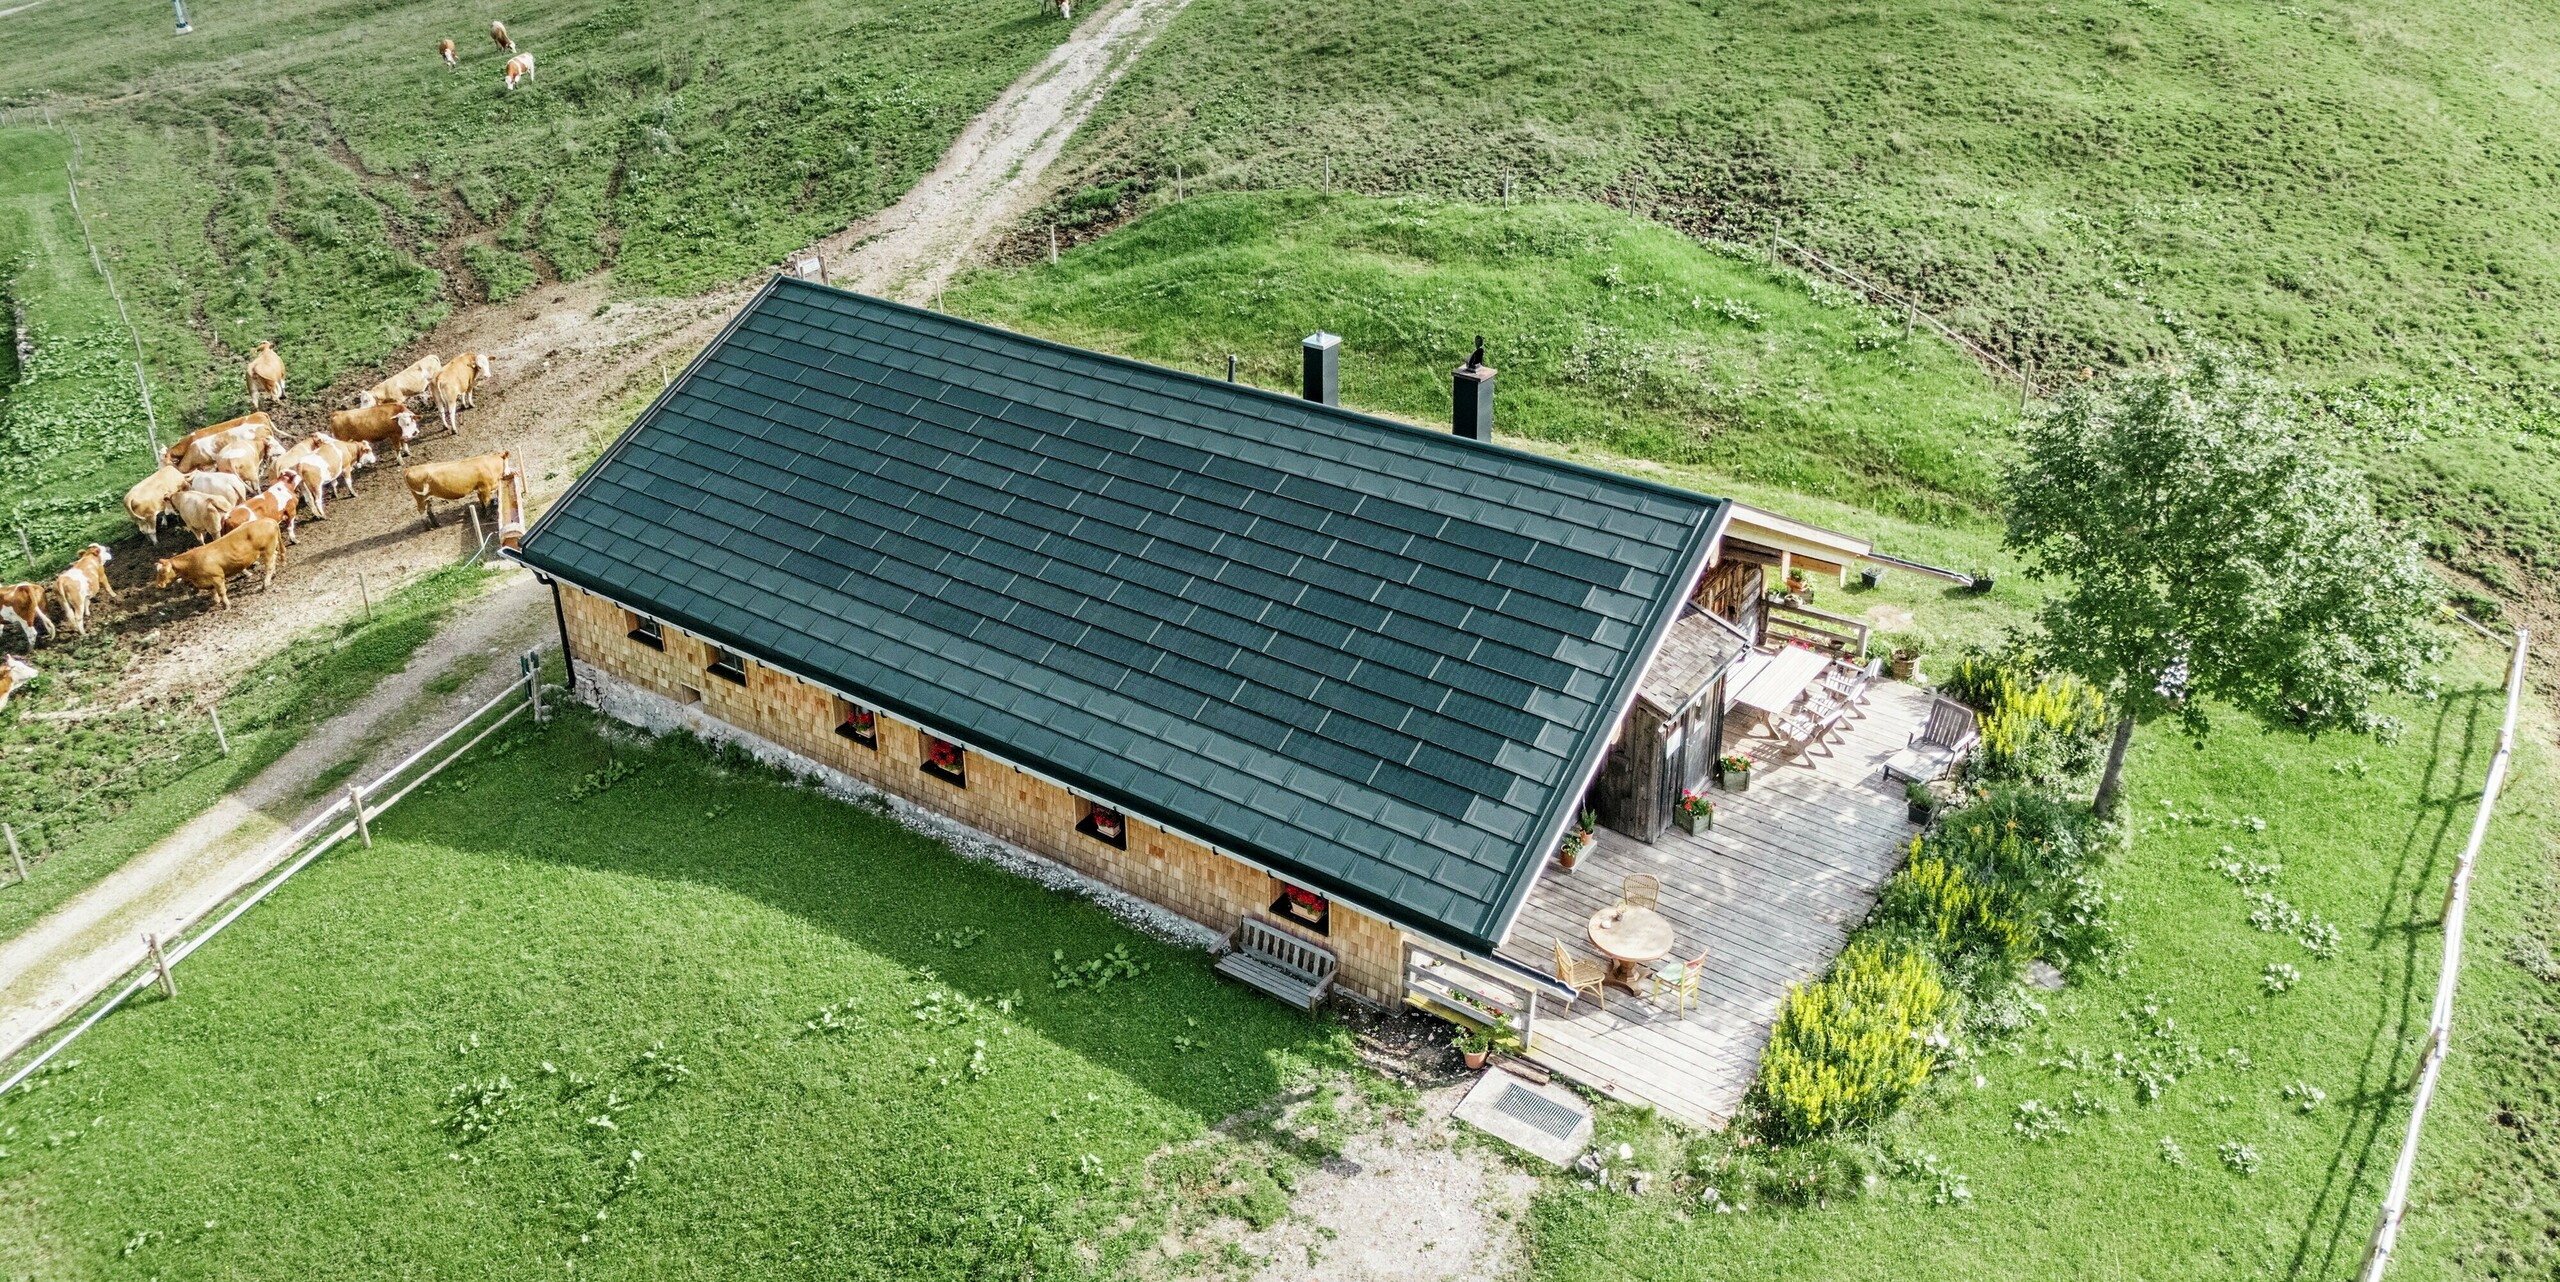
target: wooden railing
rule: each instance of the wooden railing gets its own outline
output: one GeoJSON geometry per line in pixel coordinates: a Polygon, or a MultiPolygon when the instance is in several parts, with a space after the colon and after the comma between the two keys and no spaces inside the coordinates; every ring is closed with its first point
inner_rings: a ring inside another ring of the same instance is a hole
{"type": "Polygon", "coordinates": [[[1865,658],[1871,632],[1871,626],[1860,620],[1798,604],[1789,604],[1774,593],[1764,600],[1764,641],[1796,642],[1860,660],[1865,658]]]}
{"type": "Polygon", "coordinates": [[[1406,1003],[1446,1019],[1479,1027],[1492,1027],[1507,1018],[1524,1046],[1533,1049],[1539,987],[1524,974],[1513,976],[1470,959],[1450,955],[1407,940],[1404,983],[1406,1003]]]}

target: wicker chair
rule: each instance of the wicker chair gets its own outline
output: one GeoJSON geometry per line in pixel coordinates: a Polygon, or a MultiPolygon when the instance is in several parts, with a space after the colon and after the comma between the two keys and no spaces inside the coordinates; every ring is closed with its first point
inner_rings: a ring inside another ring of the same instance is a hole
{"type": "Polygon", "coordinates": [[[1609,969],[1603,962],[1579,960],[1572,955],[1561,940],[1554,942],[1556,977],[1576,993],[1576,999],[1585,994],[1594,997],[1605,1014],[1606,1008],[1605,980],[1609,969]]]}
{"type": "Polygon", "coordinates": [[[1658,875],[1637,873],[1626,875],[1623,883],[1621,903],[1628,907],[1655,910],[1659,908],[1661,885],[1658,875]]]}
{"type": "Polygon", "coordinates": [[[1652,977],[1650,999],[1657,1000],[1667,991],[1675,995],[1679,1019],[1685,1020],[1686,1007],[1697,1002],[1701,975],[1708,953],[1703,951],[1691,960],[1668,963],[1656,969],[1652,977]]]}

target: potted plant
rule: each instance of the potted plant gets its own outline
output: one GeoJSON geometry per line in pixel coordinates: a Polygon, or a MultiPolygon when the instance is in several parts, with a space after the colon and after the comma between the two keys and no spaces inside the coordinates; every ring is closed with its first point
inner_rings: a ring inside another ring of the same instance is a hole
{"type": "Polygon", "coordinates": [[[1682,792],[1675,809],[1675,819],[1685,832],[1694,835],[1712,828],[1714,809],[1713,803],[1701,790],[1687,789],[1682,792]]]}
{"type": "Polygon", "coordinates": [[[1992,592],[1995,582],[1995,572],[1986,568],[1974,571],[1972,576],[1973,580],[1971,590],[1975,595],[1983,595],[1992,592]]]}
{"type": "Polygon", "coordinates": [[[1578,817],[1574,826],[1567,831],[1557,853],[1557,862],[1562,869],[1570,871],[1589,850],[1595,841],[1596,811],[1585,809],[1578,817]]]}
{"type": "Polygon", "coordinates": [[[1918,638],[1906,635],[1886,638],[1893,643],[1889,653],[1887,670],[1892,679],[1899,681],[1910,681],[1917,669],[1917,665],[1922,653],[1922,646],[1918,638]]]}
{"type": "Polygon", "coordinates": [[[1863,569],[1860,576],[1862,587],[1868,590],[1873,590],[1879,588],[1885,573],[1885,566],[1871,565],[1863,569]]]}
{"type": "Polygon", "coordinates": [[[1789,568],[1785,578],[1785,593],[1791,604],[1810,601],[1814,595],[1808,577],[1800,568],[1789,568]]]}
{"type": "Polygon", "coordinates": [[[1464,1058],[1466,1066],[1470,1071],[1481,1070],[1492,1052],[1516,1053],[1522,1046],[1507,1016],[1498,1016],[1490,1024],[1478,1027],[1462,1027],[1453,1042],[1464,1058]]]}
{"type": "Polygon", "coordinates": [[[1938,803],[1935,795],[1926,784],[1916,781],[1906,783],[1907,814],[1911,823],[1924,825],[1929,822],[1938,803]]]}
{"type": "Polygon", "coordinates": [[[1728,791],[1743,792],[1748,791],[1753,764],[1750,758],[1737,754],[1726,754],[1718,758],[1718,768],[1723,787],[1728,791]]]}

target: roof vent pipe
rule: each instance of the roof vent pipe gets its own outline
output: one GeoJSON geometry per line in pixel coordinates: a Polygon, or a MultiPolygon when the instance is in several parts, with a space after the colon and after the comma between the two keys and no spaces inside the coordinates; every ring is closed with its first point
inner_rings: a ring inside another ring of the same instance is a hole
{"type": "Polygon", "coordinates": [[[1454,371],[1452,429],[1456,435],[1472,440],[1490,442],[1493,436],[1494,418],[1495,368],[1484,364],[1484,337],[1478,334],[1473,351],[1465,363],[1454,371]]]}
{"type": "Polygon", "coordinates": [[[1340,336],[1320,331],[1305,338],[1302,343],[1302,398],[1332,406],[1339,406],[1339,362],[1340,336]]]}

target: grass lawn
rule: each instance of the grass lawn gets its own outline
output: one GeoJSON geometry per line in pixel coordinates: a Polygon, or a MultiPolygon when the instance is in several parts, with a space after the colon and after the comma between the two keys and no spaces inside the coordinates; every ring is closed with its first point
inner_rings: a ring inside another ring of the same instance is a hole
{"type": "MultiPolygon", "coordinates": [[[[0,1275],[50,1276],[535,1277],[581,1277],[1067,1278],[1123,1265],[1158,1235],[1121,1219],[1144,1206],[1147,1157],[1347,1056],[1341,1033],[1213,977],[1202,953],[1153,941],[1088,905],[971,861],[868,811],[718,763],[689,743],[635,741],[572,713],[544,730],[510,730],[375,826],[376,846],[333,852],[187,964],[178,1001],[144,1003],[107,1021],[78,1046],[79,1063],[0,1107],[0,1275]],[[1124,959],[1134,971],[1101,986],[1057,988],[1057,959],[1124,959]]],[[[1227,1179],[1191,1172],[1218,1197],[1227,1179]]]]}
{"type": "MultiPolygon", "coordinates": [[[[2397,746],[2336,736],[2314,743],[2228,719],[2201,751],[2155,730],[2130,767],[2134,844],[2105,875],[2133,943],[2126,971],[2043,996],[2046,1012],[1969,1067],[1942,1074],[1920,1104],[1880,1137],[1904,1169],[1873,1195],[1815,1209],[1774,1205],[1733,1178],[1724,1141],[1686,1141],[1632,1113],[1612,1113],[1601,1140],[1634,1143],[1653,1170],[1688,1174],[1643,1201],[1554,1182],[1534,1215],[1537,1275],[1553,1279],[2346,1277],[2357,1267],[2398,1142],[2442,943],[2434,924],[2494,741],[2504,691],[2498,659],[2475,645],[2450,670],[2448,698],[2399,706],[2409,732],[2397,746]],[[2338,931],[2334,956],[2320,957],[2290,931],[2254,929],[2243,883],[2338,931]],[[1696,1202],[1702,1187],[1715,1186],[1749,1211],[1714,1215],[1696,1202]],[[2152,1103],[2141,1099],[2138,1072],[2175,1077],[2152,1103]],[[2291,966],[2300,982],[2270,992],[2267,975],[2291,966]]],[[[2549,1115],[2554,987],[2550,719],[2536,712],[2481,867],[2455,1053],[2434,1112],[2395,1278],[2550,1276],[2560,1205],[2547,1155],[2523,1136],[2549,1115]]]]}
{"type": "Polygon", "coordinates": [[[1042,220],[1103,226],[1168,196],[1178,163],[1191,191],[1317,187],[1329,163],[1335,188],[1497,200],[1507,175],[1526,196],[1600,199],[1703,236],[1763,245],[1771,226],[1915,295],[1965,334],[2049,372],[2142,359],[2195,335],[2256,346],[2334,397],[2400,504],[2444,524],[2442,555],[2509,591],[2544,598],[2560,546],[2560,433],[2549,389],[2560,362],[2560,214],[2547,196],[2560,11],[2518,0],[2459,0],[2419,7],[2346,0],[2240,5],[2202,0],[1924,0],[1605,0],[1565,6],[1443,0],[1308,7],[1279,0],[1196,0],[1131,72],[1072,146],[1073,180],[1042,220]]]}
{"type": "Polygon", "coordinates": [[[100,629],[47,646],[35,657],[43,675],[33,695],[16,699],[0,717],[0,817],[13,825],[30,852],[30,881],[0,887],[0,939],[14,935],[195,816],[287,752],[305,730],[344,710],[409,661],[459,600],[478,590],[486,575],[475,567],[452,567],[422,577],[380,602],[370,621],[354,618],[307,635],[241,677],[219,702],[233,751],[223,756],[209,718],[190,701],[159,699],[79,717],[79,704],[111,692],[147,637],[100,629]],[[30,715],[39,711],[74,713],[70,718],[30,715]]]}

